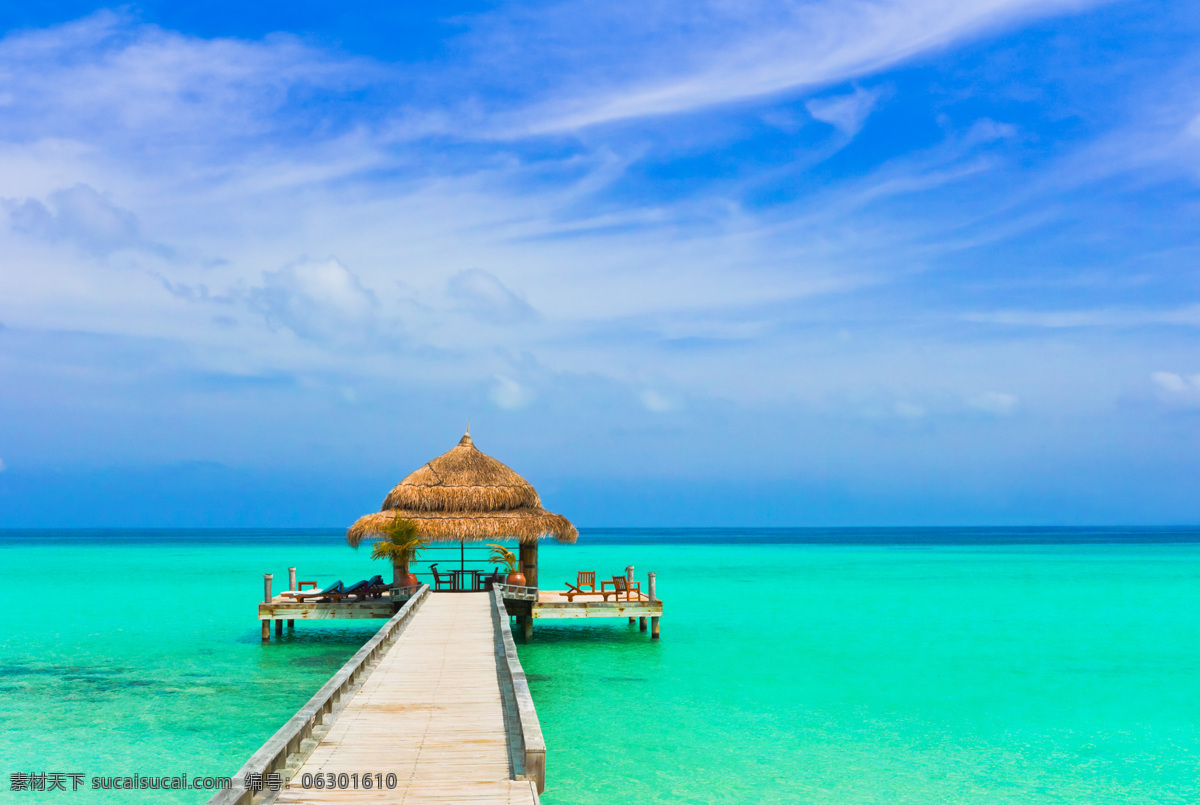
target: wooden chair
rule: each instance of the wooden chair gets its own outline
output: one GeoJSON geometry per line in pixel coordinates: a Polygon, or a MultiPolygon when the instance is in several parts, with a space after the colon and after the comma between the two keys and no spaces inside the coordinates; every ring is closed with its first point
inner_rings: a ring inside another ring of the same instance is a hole
{"type": "Polygon", "coordinates": [[[630,601],[634,600],[633,595],[636,591],[638,601],[643,597],[640,588],[640,582],[628,582],[625,576],[614,576],[611,582],[602,582],[602,589],[607,585],[613,585],[615,594],[615,600],[620,600],[621,593],[625,593],[625,600],[630,601]]]}
{"type": "Polygon", "coordinates": [[[598,591],[595,588],[595,571],[579,571],[577,574],[577,580],[576,584],[566,583],[568,590],[565,594],[569,602],[573,602],[574,597],[578,595],[602,595],[604,602],[612,592],[604,590],[598,591]]]}
{"type": "Polygon", "coordinates": [[[434,577],[435,583],[435,591],[440,591],[444,589],[452,591],[457,589],[455,583],[453,574],[440,574],[436,569],[437,563],[431,563],[430,569],[434,577]]]}
{"type": "Polygon", "coordinates": [[[502,572],[499,566],[496,566],[492,573],[481,575],[480,580],[483,589],[490,592],[493,588],[493,584],[504,584],[508,575],[502,572]]]}

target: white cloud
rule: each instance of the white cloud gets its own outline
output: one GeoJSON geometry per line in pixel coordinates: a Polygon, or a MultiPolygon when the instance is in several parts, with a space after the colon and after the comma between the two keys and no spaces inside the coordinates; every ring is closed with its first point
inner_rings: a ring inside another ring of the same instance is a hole
{"type": "Polygon", "coordinates": [[[971,407],[982,412],[998,416],[1008,416],[1015,412],[1019,404],[1019,398],[1012,394],[993,391],[988,391],[972,397],[967,400],[967,404],[971,407]]]}
{"type": "Polygon", "coordinates": [[[1200,406],[1200,374],[1188,376],[1164,371],[1155,371],[1150,377],[1160,400],[1171,405],[1176,405],[1189,407],[1200,406]]]}
{"type": "Polygon", "coordinates": [[[272,326],[284,326],[302,337],[315,340],[346,340],[370,330],[374,321],[376,301],[372,293],[364,287],[356,276],[335,259],[322,261],[301,260],[276,271],[262,273],[263,285],[250,289],[249,304],[261,313],[272,326]]]}
{"type": "Polygon", "coordinates": [[[115,204],[109,194],[103,194],[88,185],[80,183],[68,188],[56,190],[49,194],[46,204],[37,199],[26,199],[22,202],[8,201],[3,205],[9,210],[10,224],[14,230],[52,242],[69,241],[87,251],[103,255],[119,249],[142,245],[137,217],[130,211],[115,204]]]}
{"type": "Polygon", "coordinates": [[[853,93],[822,98],[812,99],[804,105],[813,118],[833,126],[846,135],[852,136],[858,133],[873,109],[880,95],[880,90],[866,90],[857,87],[853,93]]]}
{"type": "Polygon", "coordinates": [[[907,419],[917,419],[922,418],[927,415],[927,410],[922,406],[906,401],[897,401],[893,408],[896,415],[907,419]]]}
{"type": "Polygon", "coordinates": [[[675,410],[676,406],[674,402],[660,393],[652,389],[646,389],[638,396],[642,404],[647,410],[657,413],[663,413],[675,410]]]}
{"type": "Polygon", "coordinates": [[[489,398],[499,407],[506,410],[513,410],[525,407],[536,397],[531,390],[512,379],[504,376],[496,376],[492,387],[489,392],[489,398]]]}
{"type": "Polygon", "coordinates": [[[464,309],[476,317],[489,323],[508,324],[535,318],[537,314],[528,303],[508,288],[495,275],[480,269],[469,269],[453,275],[447,282],[448,293],[464,309]]]}

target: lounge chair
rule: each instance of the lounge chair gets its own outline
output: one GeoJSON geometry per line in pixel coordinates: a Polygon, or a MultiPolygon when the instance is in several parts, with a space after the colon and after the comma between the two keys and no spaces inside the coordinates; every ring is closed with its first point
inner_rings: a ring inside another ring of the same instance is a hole
{"type": "Polygon", "coordinates": [[[361,580],[346,588],[341,591],[340,595],[344,598],[353,596],[359,600],[363,600],[367,597],[370,586],[370,580],[361,580]]]}
{"type": "Polygon", "coordinates": [[[581,571],[577,573],[577,580],[576,584],[566,583],[568,590],[565,594],[569,602],[573,602],[574,597],[578,595],[601,595],[604,601],[607,601],[607,596],[614,593],[604,590],[602,584],[602,590],[598,591],[595,588],[595,571],[581,571]]]}
{"type": "Polygon", "coordinates": [[[366,598],[380,598],[384,592],[390,589],[391,585],[383,580],[382,575],[374,575],[368,582],[368,587],[366,594],[366,598]]]}
{"type": "Polygon", "coordinates": [[[313,581],[301,581],[297,583],[298,590],[283,591],[279,595],[283,597],[292,597],[305,592],[306,586],[314,592],[317,588],[317,582],[313,581]]]}
{"type": "Polygon", "coordinates": [[[304,593],[297,593],[293,596],[297,602],[302,602],[310,598],[320,602],[327,601],[338,602],[344,594],[345,589],[341,580],[337,580],[323,590],[304,593]]]}
{"type": "Polygon", "coordinates": [[[602,582],[602,589],[607,585],[611,585],[614,587],[615,599],[619,601],[622,593],[625,593],[625,600],[630,601],[635,600],[632,595],[636,592],[637,600],[642,600],[642,594],[640,588],[640,582],[635,582],[629,583],[625,576],[614,576],[611,582],[608,581],[602,582]]]}
{"type": "Polygon", "coordinates": [[[435,591],[440,591],[444,589],[453,591],[457,589],[453,574],[440,574],[436,569],[437,563],[431,563],[430,569],[434,577],[435,585],[435,591]]]}

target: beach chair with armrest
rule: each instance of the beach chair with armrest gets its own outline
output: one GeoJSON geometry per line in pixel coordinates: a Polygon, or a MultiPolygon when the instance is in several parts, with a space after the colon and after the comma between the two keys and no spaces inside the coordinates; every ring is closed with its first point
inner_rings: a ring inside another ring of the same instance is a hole
{"type": "Polygon", "coordinates": [[[302,602],[312,598],[317,602],[329,601],[330,602],[339,602],[345,590],[342,580],[338,580],[322,590],[304,593],[297,593],[293,596],[297,602],[302,602]]]}
{"type": "Polygon", "coordinates": [[[568,590],[565,594],[569,602],[573,602],[574,597],[578,595],[601,595],[604,601],[607,601],[607,596],[614,593],[603,589],[603,584],[600,591],[595,590],[595,571],[581,571],[577,573],[577,579],[576,584],[566,583],[568,590]]]}
{"type": "Polygon", "coordinates": [[[635,582],[629,583],[625,576],[614,576],[611,582],[602,582],[602,589],[608,585],[614,586],[615,600],[620,600],[622,592],[625,594],[625,600],[630,601],[635,600],[632,595],[636,592],[637,600],[642,600],[642,594],[640,588],[640,582],[635,582]]]}
{"type": "Polygon", "coordinates": [[[442,574],[437,571],[437,563],[431,563],[430,569],[434,577],[435,585],[435,591],[440,591],[444,589],[453,591],[457,589],[455,583],[454,577],[452,573],[442,574]]]}

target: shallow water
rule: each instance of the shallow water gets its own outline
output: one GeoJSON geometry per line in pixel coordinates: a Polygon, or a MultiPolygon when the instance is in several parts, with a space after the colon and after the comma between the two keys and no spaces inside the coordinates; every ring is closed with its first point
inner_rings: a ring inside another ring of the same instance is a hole
{"type": "MultiPolygon", "coordinates": [[[[644,802],[979,803],[1177,803],[1200,801],[1196,772],[1200,744],[1200,544],[940,545],[687,544],[687,536],[585,534],[580,545],[542,547],[542,587],[556,586],[580,569],[656,571],[665,611],[658,643],[622,621],[542,622],[521,654],[549,746],[547,805],[606,803],[617,790],[644,802]]],[[[10,793],[8,775],[18,771],[161,775],[231,775],[379,626],[302,623],[283,640],[261,645],[254,613],[264,571],[284,579],[287,565],[298,565],[301,578],[354,580],[382,570],[331,535],[167,534],[157,542],[102,543],[98,537],[0,539],[0,582],[9,592],[0,619],[0,802],[205,802],[208,791],[10,793]]]]}

